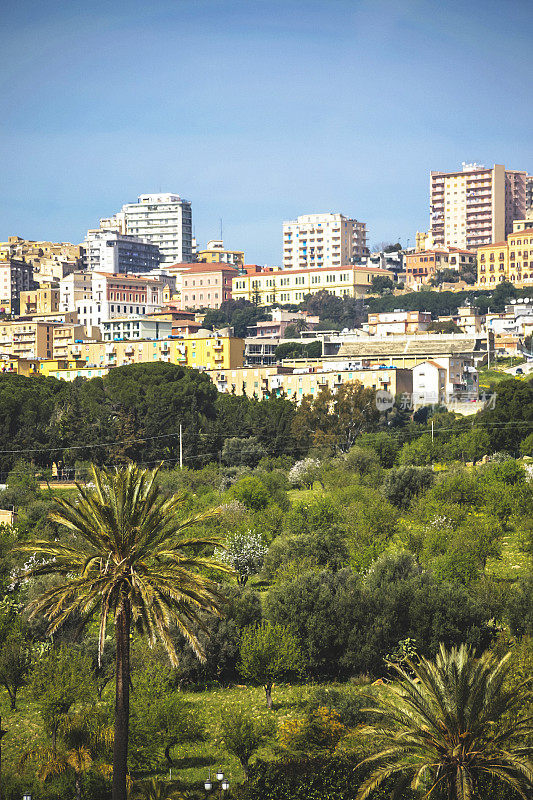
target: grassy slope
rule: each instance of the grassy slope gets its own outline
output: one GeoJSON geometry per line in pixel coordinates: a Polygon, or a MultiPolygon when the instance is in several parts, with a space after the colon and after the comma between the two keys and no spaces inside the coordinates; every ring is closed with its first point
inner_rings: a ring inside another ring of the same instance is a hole
{"type": "MultiPolygon", "coordinates": [[[[173,750],[177,771],[173,772],[173,778],[181,780],[187,787],[201,787],[210,769],[212,773],[221,767],[231,781],[241,781],[243,777],[241,765],[234,756],[227,752],[219,741],[219,720],[223,708],[242,705],[258,714],[267,714],[263,688],[236,686],[227,688],[216,688],[198,692],[184,692],[183,696],[197,708],[199,716],[205,721],[208,738],[206,742],[185,745],[173,750]]],[[[36,703],[22,690],[17,711],[11,711],[5,690],[0,690],[0,709],[3,729],[7,731],[2,743],[2,761],[7,770],[19,771],[19,761],[25,750],[50,743],[45,736],[36,703]]],[[[278,720],[290,716],[298,716],[312,687],[308,685],[279,685],[273,690],[274,706],[273,713],[278,720]]],[[[260,755],[267,757],[272,752],[268,746],[260,750],[260,755]]],[[[112,700],[112,689],[107,699],[112,700]]]]}

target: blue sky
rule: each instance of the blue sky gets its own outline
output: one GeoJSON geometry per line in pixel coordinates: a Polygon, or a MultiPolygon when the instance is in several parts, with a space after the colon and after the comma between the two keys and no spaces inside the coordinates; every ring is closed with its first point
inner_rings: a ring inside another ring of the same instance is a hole
{"type": "Polygon", "coordinates": [[[280,263],[282,221],[304,213],[339,211],[367,222],[370,243],[400,238],[404,244],[428,224],[428,182],[430,169],[455,169],[466,159],[533,171],[531,132],[533,127],[531,38],[532,6],[529,0],[438,2],[418,0],[244,0],[118,0],[102,2],[10,0],[2,4],[3,40],[1,69],[2,113],[0,128],[0,240],[12,234],[37,239],[81,241],[87,229],[146,191],[173,191],[192,201],[194,229],[200,244],[218,236],[222,216],[226,246],[245,250],[249,263],[280,263]]]}

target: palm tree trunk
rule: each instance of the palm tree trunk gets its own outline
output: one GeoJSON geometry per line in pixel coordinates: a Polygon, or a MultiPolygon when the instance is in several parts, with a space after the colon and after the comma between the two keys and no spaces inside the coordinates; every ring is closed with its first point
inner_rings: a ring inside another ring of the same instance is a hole
{"type": "Polygon", "coordinates": [[[128,741],[129,735],[129,702],[130,680],[130,628],[131,612],[129,601],[125,597],[123,607],[117,616],[115,625],[116,647],[116,694],[113,760],[113,777],[112,800],[127,800],[128,741]]]}

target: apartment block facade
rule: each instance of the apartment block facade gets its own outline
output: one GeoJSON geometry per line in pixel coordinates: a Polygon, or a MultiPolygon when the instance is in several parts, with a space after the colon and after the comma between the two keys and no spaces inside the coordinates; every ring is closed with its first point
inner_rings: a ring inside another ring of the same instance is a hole
{"type": "Polygon", "coordinates": [[[146,273],[159,267],[161,256],[157,245],[134,236],[123,234],[116,231],[105,231],[97,229],[88,231],[84,244],[84,264],[89,271],[101,271],[116,274],[146,273]]]}
{"type": "Polygon", "coordinates": [[[53,328],[53,336],[52,359],[68,359],[71,345],[78,344],[89,341],[97,341],[101,339],[100,327],[87,328],[76,323],[60,325],[53,328]]]}
{"type": "Polygon", "coordinates": [[[117,318],[104,321],[100,326],[103,341],[128,340],[136,339],[139,340],[149,339],[153,340],[166,339],[172,335],[172,322],[170,321],[156,319],[138,316],[138,317],[117,318]]]}
{"type": "Polygon", "coordinates": [[[507,241],[499,242],[478,249],[478,276],[477,287],[482,288],[490,288],[496,284],[505,281],[509,281],[519,288],[533,287],[533,223],[531,228],[516,231],[507,237],[507,241]]]}
{"type": "Polygon", "coordinates": [[[533,221],[533,176],[527,174],[526,179],[526,218],[533,221]]]}
{"type": "Polygon", "coordinates": [[[243,365],[244,340],[234,337],[223,331],[215,332],[203,330],[196,335],[175,339],[146,340],[142,341],[84,342],[76,342],[68,346],[68,354],[64,360],[55,358],[42,361],[39,365],[40,373],[65,380],[73,380],[77,377],[90,378],[101,377],[115,367],[141,363],[152,363],[161,362],[177,364],[202,370],[223,369],[235,369],[243,365]]]}
{"type": "Polygon", "coordinates": [[[366,239],[366,224],[346,217],[341,214],[329,213],[321,214],[302,215],[295,220],[283,222],[283,268],[293,270],[334,267],[349,263],[368,254],[366,239]]]}
{"type": "Polygon", "coordinates": [[[237,270],[233,267],[220,264],[194,264],[181,273],[181,308],[189,309],[219,308],[221,303],[232,298],[232,283],[238,274],[237,270]]]}
{"type": "Polygon", "coordinates": [[[50,315],[59,313],[60,305],[60,288],[48,285],[29,291],[22,291],[20,294],[20,316],[50,315]]]}
{"type": "Polygon", "coordinates": [[[0,354],[13,356],[25,359],[46,359],[52,357],[53,349],[53,330],[58,323],[26,320],[27,321],[15,321],[0,323],[0,354]]]}
{"type": "Polygon", "coordinates": [[[323,289],[340,297],[346,296],[359,298],[367,296],[370,292],[373,276],[389,276],[389,272],[378,267],[354,265],[349,264],[341,267],[325,267],[314,269],[292,270],[267,268],[263,271],[251,270],[244,275],[239,275],[232,281],[232,299],[243,298],[261,305],[284,304],[300,304],[307,294],[315,294],[323,289]]]}
{"type": "Polygon", "coordinates": [[[67,312],[76,310],[78,301],[83,300],[90,300],[92,297],[92,273],[77,270],[64,277],[59,281],[60,297],[60,311],[67,312]]]}
{"type": "Polygon", "coordinates": [[[182,262],[191,262],[193,257],[192,248],[192,214],[191,203],[172,193],[160,193],[140,195],[137,203],[125,204],[120,212],[113,217],[100,220],[100,227],[104,230],[114,230],[146,240],[158,246],[162,263],[166,265],[182,262]]]}
{"type": "Polygon", "coordinates": [[[412,390],[412,370],[392,368],[383,370],[360,368],[332,368],[319,360],[308,364],[308,368],[299,368],[271,366],[256,367],[252,366],[239,369],[214,370],[208,373],[220,392],[241,395],[255,396],[261,399],[273,395],[284,395],[298,402],[306,396],[316,397],[324,388],[335,392],[340,386],[359,383],[368,389],[388,391],[393,396],[406,392],[410,394],[412,390]]]}
{"type": "Polygon", "coordinates": [[[126,315],[145,315],[160,310],[171,294],[168,284],[170,279],[163,275],[157,276],[138,277],[129,275],[118,275],[102,272],[77,272],[68,276],[60,282],[60,311],[76,311],[78,323],[87,326],[98,326],[105,320],[126,315]]]}
{"type": "Polygon", "coordinates": [[[512,230],[513,220],[524,218],[526,209],[526,171],[506,170],[505,165],[495,165],[491,169],[475,163],[469,164],[463,163],[461,171],[449,172],[431,171],[430,176],[430,235],[433,247],[456,247],[475,251],[480,246],[504,239],[512,230]]]}

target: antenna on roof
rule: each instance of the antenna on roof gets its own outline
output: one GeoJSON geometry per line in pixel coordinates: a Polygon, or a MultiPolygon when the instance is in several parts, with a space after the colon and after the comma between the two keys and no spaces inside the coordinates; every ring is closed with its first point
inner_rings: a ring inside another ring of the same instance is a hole
{"type": "Polygon", "coordinates": [[[220,219],[220,238],[222,242],[223,240],[223,221],[221,217],[220,219]]]}

